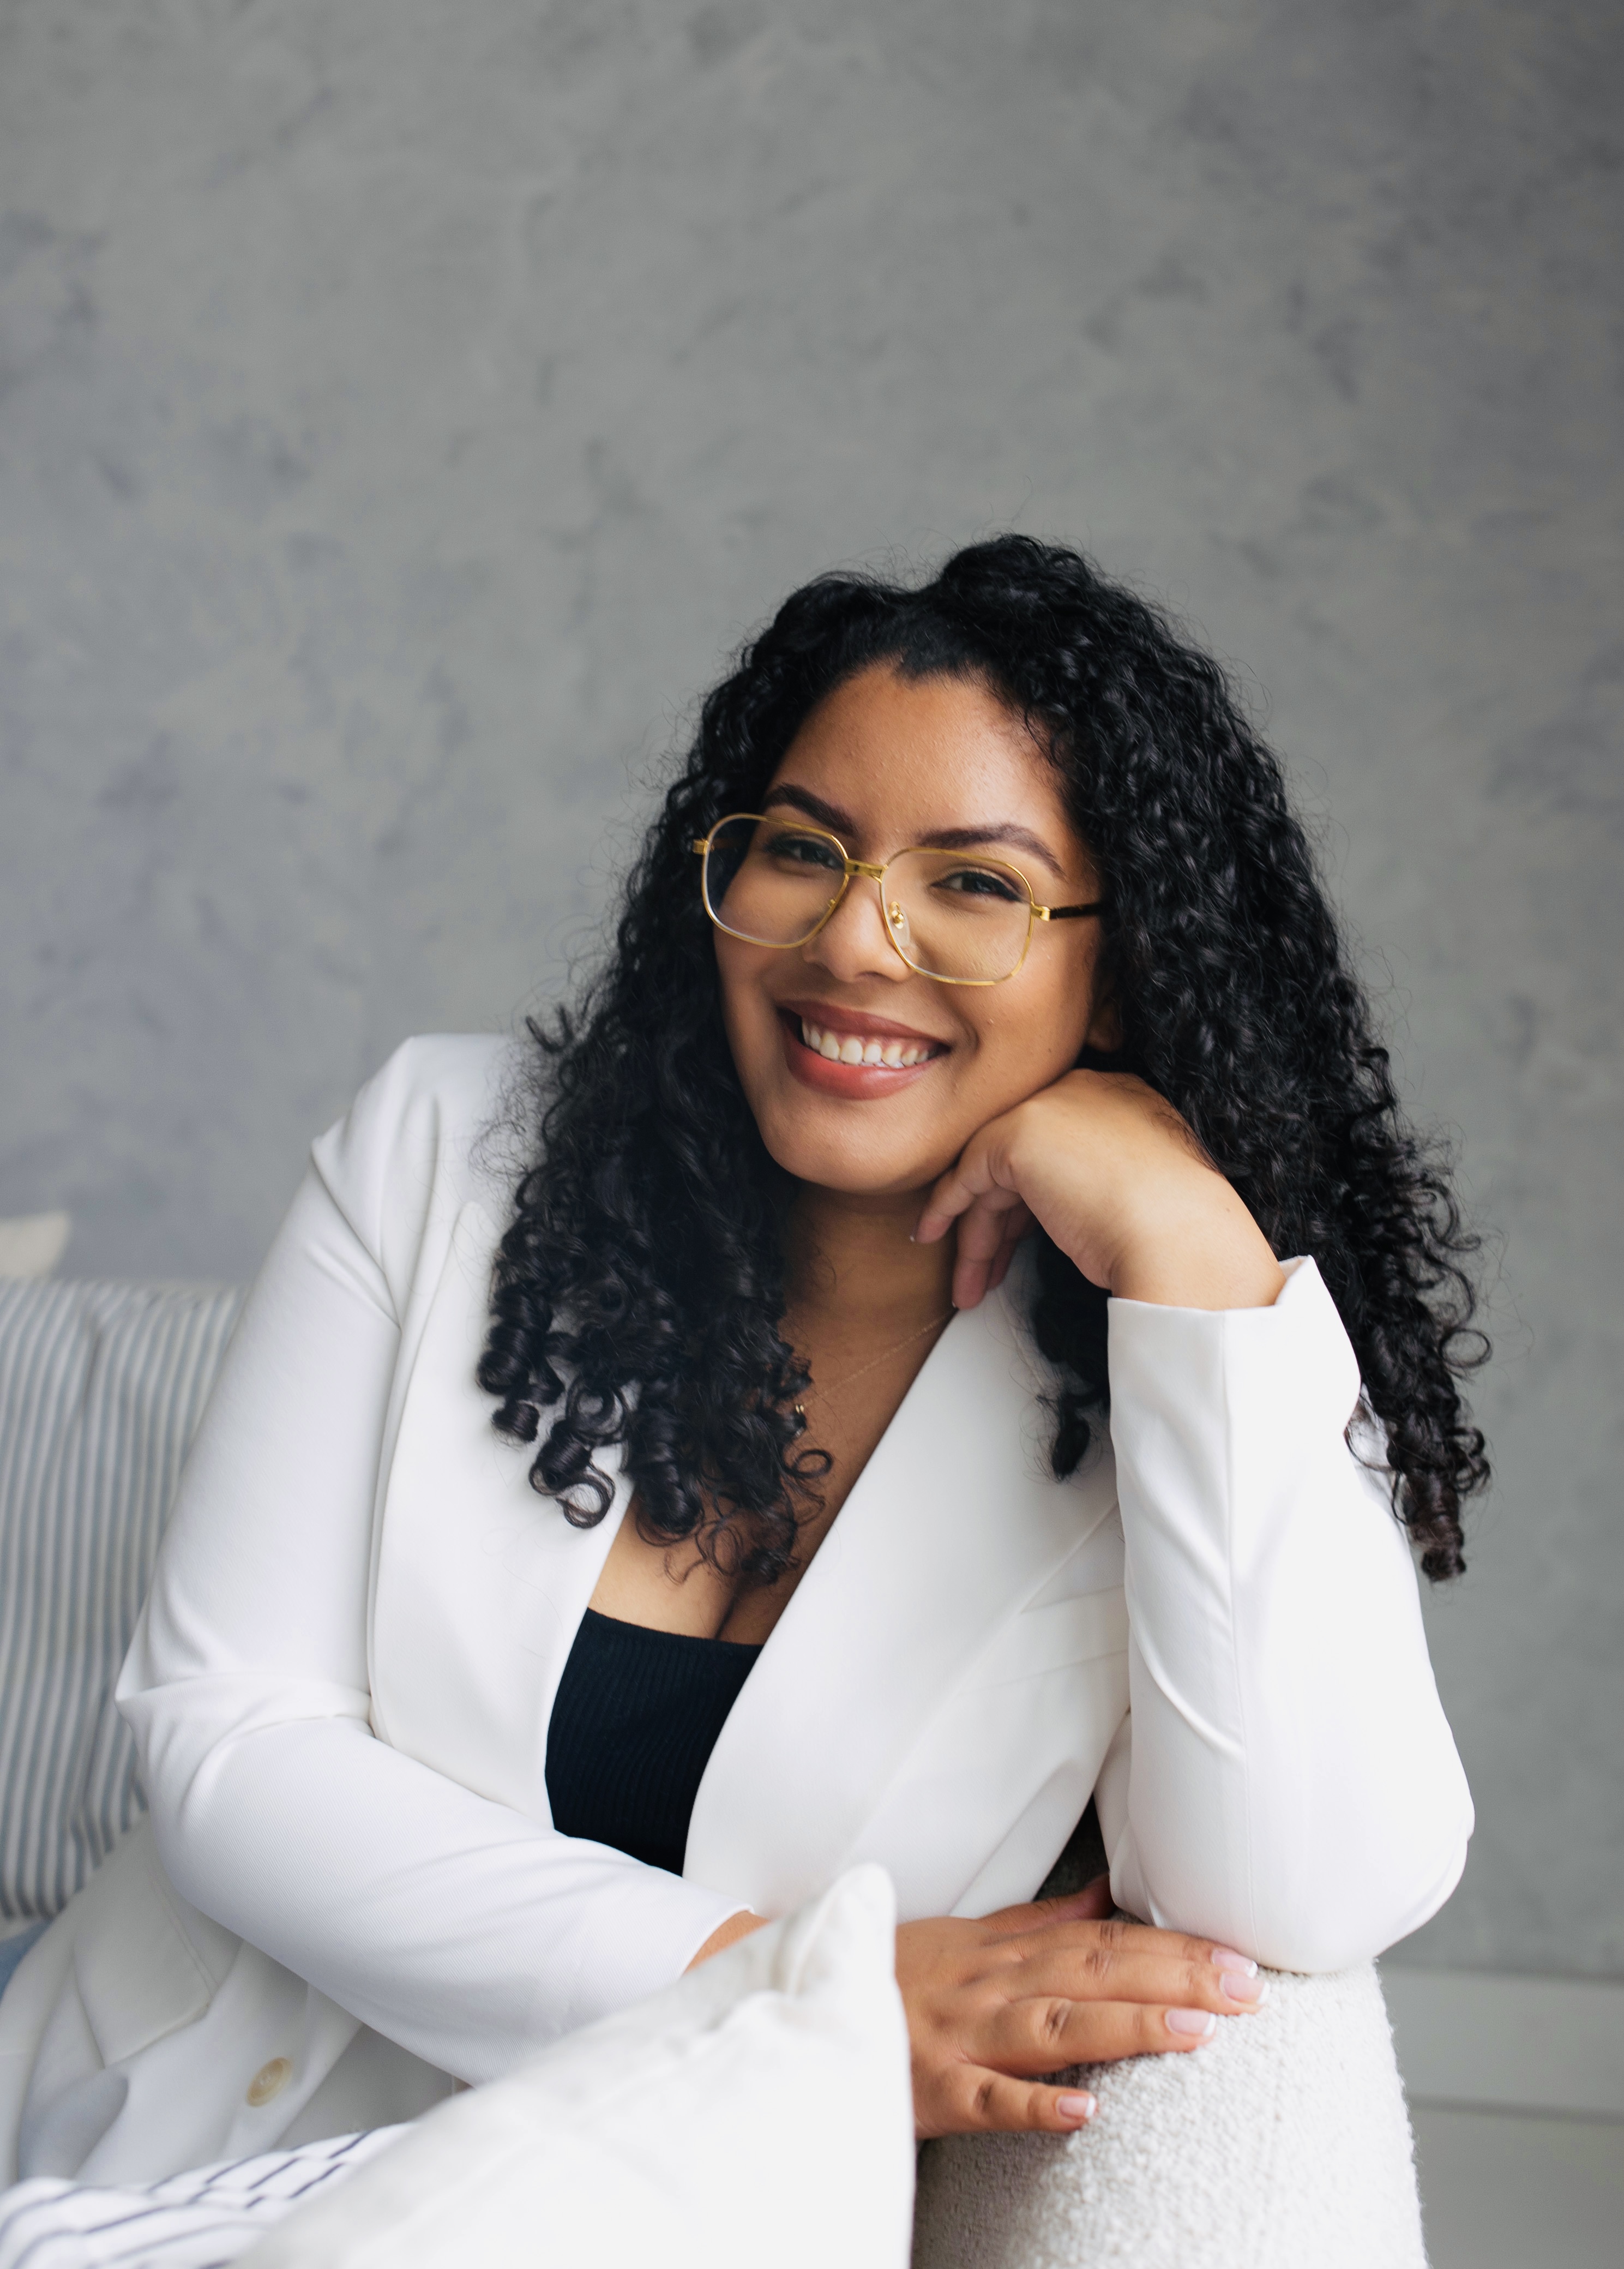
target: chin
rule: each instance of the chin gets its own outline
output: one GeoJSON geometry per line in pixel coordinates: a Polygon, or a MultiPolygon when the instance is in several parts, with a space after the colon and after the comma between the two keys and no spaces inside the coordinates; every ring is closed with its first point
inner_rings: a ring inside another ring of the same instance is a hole
{"type": "Polygon", "coordinates": [[[853,1195],[884,1195],[928,1187],[952,1163],[957,1149],[943,1152],[939,1140],[930,1142],[907,1139],[899,1129],[891,1133],[872,1123],[878,1114],[873,1106],[835,1105],[833,1112],[813,1105],[809,1110],[799,1096],[757,1111],[757,1123],[768,1151],[777,1164],[797,1180],[853,1195]]]}

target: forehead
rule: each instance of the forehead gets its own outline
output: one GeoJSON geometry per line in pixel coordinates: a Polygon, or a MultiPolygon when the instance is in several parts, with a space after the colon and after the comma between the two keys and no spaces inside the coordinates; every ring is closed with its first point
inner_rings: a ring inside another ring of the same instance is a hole
{"type": "Polygon", "coordinates": [[[1041,834],[1070,864],[1082,848],[1065,809],[1057,774],[1023,721],[978,680],[941,676],[910,681],[890,666],[878,663],[843,684],[810,713],[772,776],[771,786],[794,782],[849,813],[865,834],[891,848],[952,828],[1017,822],[1041,834]]]}

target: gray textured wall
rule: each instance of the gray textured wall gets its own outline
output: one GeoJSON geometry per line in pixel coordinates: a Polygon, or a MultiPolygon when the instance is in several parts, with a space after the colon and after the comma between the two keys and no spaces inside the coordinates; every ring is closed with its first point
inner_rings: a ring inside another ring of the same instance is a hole
{"type": "Polygon", "coordinates": [[[402,1034],[506,1023],[586,943],[648,766],[727,647],[793,582],[830,563],[917,558],[1008,523],[1072,538],[1170,598],[1248,673],[1316,813],[1345,905],[1392,996],[1416,1104],[1460,1133],[1473,1200],[1506,1238],[1496,1306],[1502,1356],[1480,1399],[1501,1463],[1466,1585],[1432,1612],[1439,1669],[1481,1805],[1465,1886],[1411,1955],[1528,1970],[1624,1971],[1620,1470],[1619,530],[1620,18],[1610,0],[712,0],[696,10],[646,0],[9,0],[0,11],[0,1214],[71,1207],[73,1271],[235,1275],[254,1266],[316,1130],[402,1034]]]}

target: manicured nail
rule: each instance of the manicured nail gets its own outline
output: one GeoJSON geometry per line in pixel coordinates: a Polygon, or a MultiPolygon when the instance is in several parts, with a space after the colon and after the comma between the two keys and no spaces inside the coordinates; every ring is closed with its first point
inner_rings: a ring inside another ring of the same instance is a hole
{"type": "Polygon", "coordinates": [[[1064,2094],[1057,2098],[1056,2108],[1059,2117],[1081,2123],[1092,2117],[1096,2109],[1096,2099],[1089,2093],[1064,2094]]]}
{"type": "Polygon", "coordinates": [[[1238,1972],[1249,1976],[1256,1975],[1258,1969],[1258,1962],[1234,1949],[1221,1946],[1213,1947],[1211,1957],[1213,1965],[1222,1972],[1238,1972]]]}
{"type": "Polygon", "coordinates": [[[1221,1972],[1221,1984],[1227,1998],[1240,2004],[1254,2008],[1260,2006],[1268,1994],[1268,1982],[1262,1977],[1233,1971],[1221,1972]]]}
{"type": "Polygon", "coordinates": [[[1215,2032],[1217,2021],[1214,2014],[1192,2009],[1174,2008],[1166,2012],[1166,2023],[1170,2032],[1182,2036],[1208,2038],[1215,2032]]]}

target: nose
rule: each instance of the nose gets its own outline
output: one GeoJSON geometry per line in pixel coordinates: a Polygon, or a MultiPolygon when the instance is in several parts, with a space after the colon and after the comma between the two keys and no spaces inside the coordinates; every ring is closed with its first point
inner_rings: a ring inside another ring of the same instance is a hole
{"type": "Polygon", "coordinates": [[[855,876],[835,913],[821,931],[801,949],[803,958],[823,968],[840,983],[852,983],[870,976],[904,982],[913,974],[890,940],[882,911],[881,894],[884,886],[855,876]]]}

